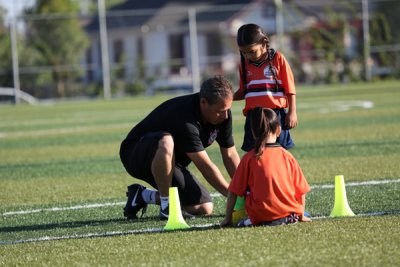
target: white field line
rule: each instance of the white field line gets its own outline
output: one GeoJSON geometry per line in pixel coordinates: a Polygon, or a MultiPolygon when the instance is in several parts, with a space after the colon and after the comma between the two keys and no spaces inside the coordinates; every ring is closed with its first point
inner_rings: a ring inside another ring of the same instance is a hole
{"type": "Polygon", "coordinates": [[[374,108],[374,102],[370,101],[362,100],[353,100],[355,101],[349,100],[351,101],[331,101],[327,103],[323,103],[319,105],[317,105],[314,103],[299,103],[297,107],[299,108],[297,109],[312,110],[319,110],[320,113],[341,112],[343,112],[348,111],[352,109],[357,108],[369,109],[374,108]]]}
{"type": "MultiPolygon", "coordinates": [[[[84,133],[89,132],[100,129],[104,129],[105,125],[95,125],[91,126],[87,126],[71,127],[51,129],[41,130],[24,131],[8,132],[0,132],[0,138],[7,138],[28,137],[35,137],[55,135],[59,135],[79,133],[84,133]]],[[[123,129],[128,127],[132,127],[132,123],[120,123],[116,124],[110,124],[106,126],[107,131],[112,130],[119,129],[123,129]]]]}
{"type": "MultiPolygon", "coordinates": [[[[85,238],[104,237],[117,236],[133,234],[157,233],[164,232],[170,232],[170,230],[165,230],[162,228],[149,228],[147,229],[130,230],[124,231],[119,231],[99,232],[91,233],[76,235],[52,236],[46,236],[37,238],[16,240],[12,241],[0,241],[0,245],[18,244],[23,243],[28,243],[44,241],[50,241],[70,239],[81,239],[85,238]]],[[[205,229],[215,227],[218,225],[214,224],[205,224],[203,225],[196,225],[189,227],[191,228],[180,230],[183,231],[201,229],[205,229]]]]}
{"type": "MultiPolygon", "coordinates": [[[[117,206],[125,204],[125,202],[110,202],[108,203],[97,203],[93,204],[81,205],[66,207],[57,207],[42,209],[27,210],[17,211],[4,212],[2,215],[4,216],[29,214],[42,212],[55,211],[60,211],[73,210],[82,209],[97,208],[111,206],[117,206]]],[[[346,184],[347,187],[354,186],[363,186],[376,185],[392,183],[400,183],[400,178],[395,180],[376,180],[361,182],[350,182],[346,184]]],[[[334,188],[334,185],[330,184],[323,185],[316,185],[310,187],[313,189],[327,189],[334,188]]],[[[219,197],[222,195],[218,193],[214,193],[210,195],[213,197],[219,197]]]]}
{"type": "MultiPolygon", "coordinates": [[[[372,216],[376,216],[391,215],[395,215],[400,214],[400,211],[386,211],[388,212],[383,211],[381,212],[377,212],[361,213],[354,215],[359,217],[372,216]]],[[[316,220],[325,219],[333,218],[334,217],[326,216],[315,216],[317,217],[312,217],[311,216],[312,220],[316,220]]]]}
{"type": "MultiPolygon", "coordinates": [[[[9,241],[0,241],[0,245],[8,245],[26,243],[32,243],[46,241],[54,241],[72,239],[80,239],[102,237],[107,237],[127,235],[138,234],[158,233],[165,232],[170,232],[169,230],[165,230],[162,228],[149,228],[147,229],[130,230],[124,231],[119,231],[99,232],[76,235],[50,236],[45,236],[37,238],[28,239],[24,239],[9,241]]],[[[400,214],[400,211],[393,211],[389,212],[376,212],[357,214],[356,217],[371,216],[395,215],[400,214]]],[[[187,231],[199,229],[205,229],[216,228],[220,226],[217,224],[205,224],[201,225],[194,225],[187,229],[179,230],[175,231],[187,231]]],[[[328,219],[332,218],[328,216],[320,216],[318,217],[312,217],[313,220],[328,219]]]]}
{"type": "MultiPolygon", "coordinates": [[[[392,183],[399,183],[400,181],[400,179],[395,179],[397,180],[374,180],[362,182],[350,182],[345,184],[346,187],[357,186],[363,186],[376,185],[392,183]]],[[[324,185],[317,185],[311,186],[311,189],[321,189],[334,188],[334,185],[332,184],[328,184],[324,185]]]]}
{"type": "Polygon", "coordinates": [[[91,204],[81,205],[66,207],[57,207],[42,209],[26,210],[18,211],[6,212],[2,214],[3,216],[12,215],[16,215],[27,214],[43,212],[48,211],[62,211],[71,210],[84,209],[95,208],[111,206],[115,206],[125,204],[125,202],[110,202],[108,203],[99,203],[91,204]]]}

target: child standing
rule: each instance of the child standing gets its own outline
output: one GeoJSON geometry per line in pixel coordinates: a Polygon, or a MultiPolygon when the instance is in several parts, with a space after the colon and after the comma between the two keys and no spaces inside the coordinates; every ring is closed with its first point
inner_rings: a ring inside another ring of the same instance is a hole
{"type": "Polygon", "coordinates": [[[221,226],[228,226],[232,225],[232,214],[235,203],[238,196],[246,196],[245,208],[248,216],[248,218],[239,222],[238,226],[265,225],[277,225],[293,223],[300,221],[312,221],[304,216],[305,198],[305,194],[311,190],[297,162],[290,152],[281,147],[280,143],[276,143],[277,137],[281,133],[279,120],[277,115],[272,109],[258,107],[254,108],[250,124],[253,135],[255,139],[255,148],[245,154],[242,159],[234,175],[229,187],[225,219],[221,222],[221,226]]]}
{"type": "Polygon", "coordinates": [[[237,43],[240,51],[241,61],[239,70],[240,74],[240,84],[239,88],[234,95],[234,100],[240,100],[245,99],[245,106],[242,113],[246,116],[245,129],[245,134],[242,149],[247,152],[254,147],[254,142],[249,123],[254,108],[259,106],[273,109],[277,114],[281,123],[282,129],[278,141],[285,149],[291,149],[294,145],[288,129],[296,127],[298,123],[296,111],[296,94],[293,74],[289,65],[284,56],[279,52],[269,47],[269,40],[267,36],[259,26],[255,24],[245,24],[239,28],[237,35],[237,43]],[[287,114],[285,109],[288,109],[287,114]]]}

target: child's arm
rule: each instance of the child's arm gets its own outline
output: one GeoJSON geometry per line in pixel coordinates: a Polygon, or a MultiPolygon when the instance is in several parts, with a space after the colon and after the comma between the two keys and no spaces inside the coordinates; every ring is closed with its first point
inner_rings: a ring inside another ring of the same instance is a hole
{"type": "Polygon", "coordinates": [[[287,94],[288,104],[288,113],[286,117],[286,127],[290,128],[288,129],[294,128],[296,127],[298,123],[296,107],[296,95],[294,94],[289,94],[288,96],[287,94]]]}
{"type": "Polygon", "coordinates": [[[233,98],[234,101],[240,100],[243,100],[244,98],[244,90],[239,89],[234,93],[233,98]]]}
{"type": "Polygon", "coordinates": [[[236,204],[237,195],[229,191],[228,194],[227,202],[226,207],[226,212],[224,220],[220,223],[220,226],[223,227],[232,226],[232,215],[234,208],[235,202],[236,204]]]}
{"type": "Polygon", "coordinates": [[[305,216],[304,217],[305,204],[306,200],[305,199],[306,194],[303,194],[301,197],[301,201],[303,208],[303,213],[299,218],[301,222],[310,222],[313,221],[309,218],[305,216]]]}

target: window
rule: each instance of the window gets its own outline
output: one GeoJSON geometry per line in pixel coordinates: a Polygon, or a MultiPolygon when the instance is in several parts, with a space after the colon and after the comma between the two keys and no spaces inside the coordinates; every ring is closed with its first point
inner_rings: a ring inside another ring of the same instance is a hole
{"type": "Polygon", "coordinates": [[[207,35],[207,46],[208,56],[219,56],[222,54],[222,50],[221,37],[219,34],[212,33],[207,35]]]}
{"type": "Polygon", "coordinates": [[[183,67],[184,63],[183,58],[184,60],[184,46],[183,35],[179,34],[180,35],[170,35],[169,37],[170,57],[170,67],[171,73],[175,74],[179,74],[182,67],[183,67]]]}
{"type": "Polygon", "coordinates": [[[114,55],[113,56],[115,67],[114,66],[115,72],[115,74],[117,78],[123,78],[124,76],[125,69],[123,64],[124,58],[124,52],[123,41],[119,39],[117,40],[115,40],[113,44],[113,51],[114,55]]]}
{"type": "Polygon", "coordinates": [[[119,39],[120,40],[115,40],[113,45],[114,57],[114,62],[117,63],[121,63],[123,60],[123,53],[124,53],[123,49],[124,49],[123,45],[123,41],[119,39]]]}

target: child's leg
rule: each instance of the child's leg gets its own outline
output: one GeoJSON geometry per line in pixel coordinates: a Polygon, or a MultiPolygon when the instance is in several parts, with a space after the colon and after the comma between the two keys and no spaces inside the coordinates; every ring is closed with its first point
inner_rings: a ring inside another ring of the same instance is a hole
{"type": "Polygon", "coordinates": [[[280,121],[281,127],[281,132],[277,140],[277,142],[281,144],[281,146],[288,150],[293,147],[295,146],[295,145],[291,137],[289,129],[286,126],[285,128],[286,111],[283,109],[276,109],[273,111],[275,111],[280,121]]]}
{"type": "Polygon", "coordinates": [[[249,218],[245,218],[241,220],[237,223],[236,227],[248,227],[253,226],[253,225],[250,219],[249,218]]]}
{"type": "Polygon", "coordinates": [[[241,148],[243,151],[247,152],[251,150],[254,146],[255,141],[252,134],[250,122],[251,118],[251,114],[252,114],[251,110],[249,110],[246,117],[244,129],[244,135],[243,144],[241,148]]]}

